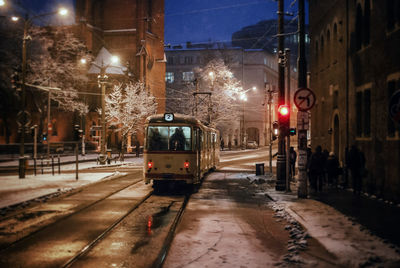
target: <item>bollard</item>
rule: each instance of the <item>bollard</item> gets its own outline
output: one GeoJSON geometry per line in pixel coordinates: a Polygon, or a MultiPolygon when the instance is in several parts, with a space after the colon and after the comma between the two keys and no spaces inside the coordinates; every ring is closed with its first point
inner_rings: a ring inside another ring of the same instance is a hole
{"type": "Polygon", "coordinates": [[[60,156],[58,153],[58,174],[61,174],[60,169],[60,156]]]}
{"type": "Polygon", "coordinates": [[[54,175],[54,157],[55,156],[51,155],[51,160],[52,172],[53,177],[54,175]]]}
{"type": "Polygon", "coordinates": [[[43,155],[41,158],[41,173],[43,176],[43,155]]]}
{"type": "Polygon", "coordinates": [[[256,164],[256,175],[262,175],[266,174],[264,172],[264,163],[260,163],[262,164],[256,164]]]}

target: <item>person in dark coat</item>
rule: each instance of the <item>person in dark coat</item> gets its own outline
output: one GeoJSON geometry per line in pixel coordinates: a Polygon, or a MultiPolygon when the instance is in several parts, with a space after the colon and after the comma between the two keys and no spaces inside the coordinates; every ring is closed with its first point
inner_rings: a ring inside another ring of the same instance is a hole
{"type": "Polygon", "coordinates": [[[225,140],[221,139],[221,149],[223,152],[224,148],[224,141],[225,140]]]}
{"type": "Polygon", "coordinates": [[[322,147],[317,145],[315,153],[312,154],[309,165],[309,173],[310,185],[312,189],[316,192],[318,191],[322,191],[323,186],[324,170],[324,157],[322,153],[322,147]]]}
{"type": "Polygon", "coordinates": [[[363,153],[358,149],[356,145],[352,145],[348,153],[348,168],[350,169],[353,185],[353,193],[358,195],[361,193],[362,185],[362,180],[363,172],[365,168],[365,158],[363,153]]]}
{"type": "Polygon", "coordinates": [[[140,144],[138,140],[136,140],[135,145],[136,158],[137,157],[139,157],[140,153],[140,144]]]}
{"type": "Polygon", "coordinates": [[[339,172],[340,166],[339,168],[339,163],[338,159],[333,152],[330,152],[328,157],[326,161],[326,168],[328,184],[329,184],[337,188],[338,184],[338,178],[339,172]]]}

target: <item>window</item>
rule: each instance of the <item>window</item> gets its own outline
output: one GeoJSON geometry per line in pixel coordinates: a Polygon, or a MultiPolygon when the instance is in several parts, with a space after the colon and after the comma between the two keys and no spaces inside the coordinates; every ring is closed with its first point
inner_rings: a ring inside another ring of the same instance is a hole
{"type": "Polygon", "coordinates": [[[184,61],[185,64],[192,64],[193,62],[193,57],[189,56],[185,56],[184,61]]]}
{"type": "Polygon", "coordinates": [[[167,59],[167,63],[171,65],[175,64],[174,63],[174,58],[171,56],[170,55],[167,59]]]}
{"type": "Polygon", "coordinates": [[[174,81],[174,73],[172,72],[166,72],[165,81],[168,83],[173,83],[174,81]]]}
{"type": "Polygon", "coordinates": [[[191,145],[191,128],[187,126],[149,126],[147,132],[147,149],[150,151],[190,151],[192,146],[191,145]]]}
{"type": "Polygon", "coordinates": [[[365,2],[364,9],[365,9],[364,14],[364,19],[363,36],[363,42],[364,46],[365,46],[369,45],[370,41],[370,0],[366,0],[365,2]]]}
{"type": "Polygon", "coordinates": [[[365,89],[365,90],[357,92],[356,97],[356,133],[358,137],[370,137],[371,135],[371,90],[369,89],[365,89]]]}
{"type": "Polygon", "coordinates": [[[194,72],[190,71],[191,72],[183,72],[182,75],[182,79],[185,81],[193,81],[194,79],[194,72]]]}
{"type": "Polygon", "coordinates": [[[356,30],[356,50],[360,50],[361,49],[362,41],[362,32],[363,28],[362,17],[362,10],[360,5],[357,5],[356,23],[355,32],[356,30]]]}
{"type": "MultiPolygon", "coordinates": [[[[396,133],[396,129],[399,130],[400,130],[400,128],[396,128],[396,124],[395,123],[390,117],[389,113],[388,111],[387,122],[387,136],[390,137],[395,137],[396,133]]],[[[392,81],[388,81],[387,88],[388,100],[387,98],[388,104],[389,104],[391,96],[393,95],[396,90],[400,85],[400,80],[398,80],[397,88],[396,85],[396,81],[394,80],[390,80],[392,81]]]]}

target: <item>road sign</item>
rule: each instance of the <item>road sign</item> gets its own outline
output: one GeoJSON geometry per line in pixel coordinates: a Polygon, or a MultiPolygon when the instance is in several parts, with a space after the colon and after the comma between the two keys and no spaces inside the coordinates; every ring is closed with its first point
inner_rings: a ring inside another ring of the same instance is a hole
{"type": "Polygon", "coordinates": [[[398,90],[391,96],[389,104],[389,112],[391,119],[397,123],[400,123],[400,90],[398,90]]]}
{"type": "Polygon", "coordinates": [[[294,102],[297,108],[301,111],[307,111],[311,109],[314,106],[316,99],[315,93],[311,90],[307,88],[301,88],[297,90],[294,95],[294,102]]]}
{"type": "Polygon", "coordinates": [[[24,126],[25,128],[30,126],[31,120],[31,116],[29,112],[24,110],[25,111],[22,111],[18,112],[17,116],[17,120],[16,121],[18,125],[19,126],[21,127],[24,123],[24,126]]]}
{"type": "Polygon", "coordinates": [[[299,111],[297,114],[297,129],[300,130],[308,130],[309,128],[309,113],[304,111],[299,111]]]}

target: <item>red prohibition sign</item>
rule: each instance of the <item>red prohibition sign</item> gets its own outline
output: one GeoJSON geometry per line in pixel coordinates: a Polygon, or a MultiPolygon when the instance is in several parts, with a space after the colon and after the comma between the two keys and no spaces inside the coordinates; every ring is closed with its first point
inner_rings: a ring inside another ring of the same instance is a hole
{"type": "Polygon", "coordinates": [[[299,110],[302,111],[307,111],[311,109],[314,105],[316,100],[316,96],[314,92],[310,89],[308,88],[301,88],[297,90],[294,95],[294,103],[299,110]]]}

